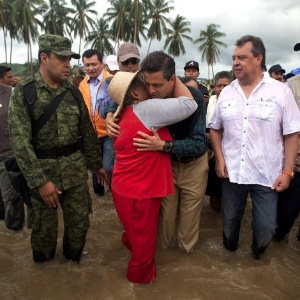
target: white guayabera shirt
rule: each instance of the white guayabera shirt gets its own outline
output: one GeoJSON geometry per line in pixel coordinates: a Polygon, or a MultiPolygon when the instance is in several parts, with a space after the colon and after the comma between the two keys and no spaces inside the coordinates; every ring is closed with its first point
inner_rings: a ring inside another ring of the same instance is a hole
{"type": "Polygon", "coordinates": [[[222,149],[229,177],[230,182],[242,184],[258,184],[271,187],[278,175],[282,172],[284,165],[284,153],[283,136],[300,131],[300,113],[292,93],[290,89],[282,83],[269,77],[264,77],[251,94],[247,100],[237,80],[233,81],[229,86],[225,87],[219,97],[214,114],[208,126],[216,130],[223,129],[222,149]]]}

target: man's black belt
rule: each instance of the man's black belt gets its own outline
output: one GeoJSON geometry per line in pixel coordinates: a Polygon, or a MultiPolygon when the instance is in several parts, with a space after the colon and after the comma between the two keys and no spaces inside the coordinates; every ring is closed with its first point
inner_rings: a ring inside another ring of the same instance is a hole
{"type": "Polygon", "coordinates": [[[185,156],[178,158],[172,155],[172,161],[174,161],[185,164],[189,163],[196,160],[203,155],[202,153],[202,155],[194,156],[185,156]]]}
{"type": "Polygon", "coordinates": [[[37,158],[42,159],[56,159],[63,156],[68,156],[81,149],[79,140],[76,143],[69,145],[64,146],[59,148],[45,149],[35,149],[35,151],[37,158]]]}
{"type": "Polygon", "coordinates": [[[193,161],[194,161],[200,157],[200,156],[193,157],[191,156],[183,156],[185,157],[180,157],[180,158],[176,160],[179,162],[185,164],[189,163],[193,161]]]}
{"type": "Polygon", "coordinates": [[[185,164],[189,163],[196,160],[204,155],[207,151],[205,150],[204,152],[199,155],[195,156],[184,156],[179,158],[173,153],[172,152],[171,159],[173,161],[174,161],[185,164]]]}

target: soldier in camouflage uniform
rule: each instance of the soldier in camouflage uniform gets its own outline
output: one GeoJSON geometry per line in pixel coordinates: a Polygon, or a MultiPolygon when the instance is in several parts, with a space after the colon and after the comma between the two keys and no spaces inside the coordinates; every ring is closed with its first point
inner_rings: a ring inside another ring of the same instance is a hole
{"type": "Polygon", "coordinates": [[[70,90],[76,88],[67,81],[69,75],[71,58],[79,59],[80,55],[71,51],[71,43],[69,39],[59,36],[46,34],[39,37],[39,54],[40,70],[33,76],[27,78],[14,89],[9,107],[9,126],[12,148],[18,163],[30,187],[39,196],[31,198],[33,208],[28,208],[28,227],[32,229],[31,240],[34,262],[49,261],[54,258],[56,248],[58,223],[57,208],[59,204],[63,211],[64,224],[63,253],[66,259],[79,261],[84,247],[89,226],[89,214],[91,210],[91,201],[87,185],[87,167],[97,173],[98,179],[102,181],[107,180],[107,175],[102,166],[100,145],[91,123],[86,105],[83,100],[75,100],[70,90]],[[67,91],[55,112],[47,123],[40,129],[36,135],[32,137],[31,117],[36,120],[43,114],[46,107],[55,97],[67,91]],[[34,80],[37,91],[37,99],[33,106],[31,115],[24,97],[23,87],[34,80]],[[84,155],[78,145],[78,136],[82,136],[84,155]]]}

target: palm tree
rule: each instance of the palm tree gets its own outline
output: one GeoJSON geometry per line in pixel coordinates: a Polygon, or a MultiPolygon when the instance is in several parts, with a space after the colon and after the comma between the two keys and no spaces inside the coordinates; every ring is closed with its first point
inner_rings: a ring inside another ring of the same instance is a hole
{"type": "Polygon", "coordinates": [[[150,41],[148,49],[147,54],[149,53],[152,41],[155,37],[159,42],[162,38],[162,33],[166,33],[166,23],[170,24],[170,23],[169,19],[164,15],[168,14],[171,10],[174,10],[174,6],[168,6],[175,1],[171,0],[172,1],[159,0],[150,0],[148,4],[148,8],[146,9],[151,12],[150,13],[148,17],[151,21],[150,28],[149,26],[147,38],[150,38],[150,41]]]}
{"type": "Polygon", "coordinates": [[[36,41],[39,34],[38,29],[38,25],[42,28],[42,22],[36,17],[41,15],[47,10],[47,5],[45,1],[41,0],[15,0],[12,4],[12,20],[16,27],[18,34],[20,38],[27,46],[28,51],[27,52],[27,56],[30,67],[31,75],[33,71],[32,64],[32,50],[31,43],[36,41]]]}
{"type": "Polygon", "coordinates": [[[0,1],[0,27],[2,28],[3,34],[4,43],[5,55],[5,63],[7,63],[7,34],[8,20],[7,16],[9,16],[7,9],[7,3],[9,1],[1,0],[0,1]]]}
{"type": "Polygon", "coordinates": [[[133,24],[133,26],[134,30],[130,32],[131,34],[130,40],[139,46],[141,46],[140,35],[141,34],[144,38],[146,41],[146,35],[143,33],[148,29],[144,26],[148,23],[147,11],[146,9],[148,5],[146,2],[150,0],[143,1],[139,0],[133,0],[133,3],[132,8],[130,12],[130,19],[133,24]]]}
{"type": "Polygon", "coordinates": [[[5,9],[4,11],[6,16],[8,16],[8,17],[6,21],[6,29],[9,35],[10,39],[10,55],[9,62],[11,65],[12,57],[12,49],[13,51],[12,43],[15,38],[19,43],[20,39],[18,35],[18,30],[13,20],[13,11],[12,7],[11,2],[10,0],[5,0],[3,1],[5,4],[5,9]]]}
{"type": "Polygon", "coordinates": [[[49,0],[49,8],[46,12],[43,17],[44,19],[44,25],[43,29],[44,29],[46,33],[64,36],[65,35],[69,35],[70,33],[70,25],[72,18],[68,15],[71,13],[76,13],[73,9],[66,6],[67,5],[65,0],[49,0]]]}
{"type": "Polygon", "coordinates": [[[130,13],[132,5],[132,4],[131,0],[108,0],[109,3],[111,3],[112,7],[108,8],[106,13],[103,15],[106,19],[108,22],[112,20],[111,29],[112,33],[113,31],[113,38],[116,42],[118,45],[120,40],[128,41],[129,39],[130,30],[128,29],[132,28],[132,26],[130,18],[130,13]]]}
{"type": "Polygon", "coordinates": [[[114,50],[114,49],[109,40],[112,39],[112,35],[110,30],[109,29],[109,25],[103,18],[96,20],[96,23],[95,30],[90,32],[86,37],[85,40],[85,46],[86,46],[91,43],[91,48],[95,48],[103,54],[113,54],[114,50]]]}
{"type": "Polygon", "coordinates": [[[193,39],[189,36],[185,34],[191,32],[190,28],[188,27],[191,23],[187,21],[185,17],[178,15],[177,15],[175,19],[171,24],[172,29],[167,29],[166,32],[168,37],[165,41],[164,50],[168,47],[168,54],[172,55],[174,57],[176,56],[180,56],[181,53],[184,54],[186,53],[183,41],[183,38],[189,40],[189,41],[193,41],[193,39]]]}
{"type": "MultiPolygon", "coordinates": [[[[97,11],[93,10],[92,7],[95,6],[96,2],[97,1],[93,1],[89,2],[89,0],[71,0],[72,5],[75,7],[75,16],[73,17],[73,21],[71,24],[72,29],[73,27],[74,37],[75,38],[76,38],[78,34],[80,39],[79,42],[79,55],[81,52],[81,42],[83,38],[87,36],[90,26],[93,30],[94,28],[95,23],[94,19],[89,15],[97,15],[97,11]]],[[[79,64],[79,59],[78,61],[78,66],[79,64]]]]}
{"type": "Polygon", "coordinates": [[[198,52],[202,52],[201,61],[202,61],[206,60],[208,65],[208,77],[210,80],[210,71],[209,66],[211,66],[213,79],[214,75],[213,66],[219,58],[220,52],[218,46],[221,46],[226,48],[227,46],[226,44],[218,40],[219,38],[224,37],[227,35],[224,33],[218,32],[220,31],[216,30],[222,26],[215,24],[209,24],[207,27],[206,31],[202,30],[200,32],[200,37],[194,41],[194,45],[196,43],[202,43],[198,48],[198,52]]]}

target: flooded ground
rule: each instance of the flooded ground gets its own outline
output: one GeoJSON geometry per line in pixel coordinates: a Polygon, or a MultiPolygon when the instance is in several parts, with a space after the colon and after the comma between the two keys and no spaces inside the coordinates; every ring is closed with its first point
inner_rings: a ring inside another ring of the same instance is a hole
{"type": "Polygon", "coordinates": [[[250,217],[250,203],[249,201],[242,225],[240,237],[240,245],[238,251],[234,253],[225,250],[222,245],[222,229],[221,215],[212,211],[206,198],[202,211],[200,240],[197,246],[191,254],[185,254],[178,249],[158,250],[157,254],[158,278],[155,282],[149,285],[132,284],[126,280],[126,270],[129,257],[129,253],[122,245],[120,239],[122,228],[118,220],[109,192],[105,197],[93,196],[93,205],[94,213],[90,216],[91,225],[88,235],[84,254],[79,264],[65,261],[62,255],[62,221],[60,217],[60,228],[58,245],[56,257],[53,262],[37,265],[32,261],[30,245],[30,231],[26,228],[16,233],[6,229],[3,221],[0,222],[0,300],[24,299],[37,300],[78,300],[94,300],[98,299],[113,300],[119,299],[158,300],[221,300],[225,299],[236,300],[295,300],[300,299],[300,243],[296,238],[300,220],[298,218],[288,238],[280,243],[272,242],[261,260],[254,260],[250,254],[251,239],[250,217]]]}

